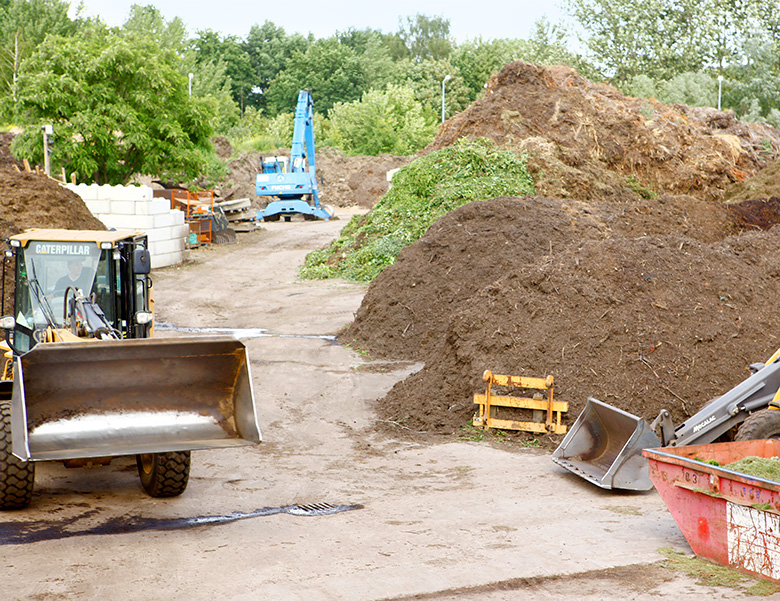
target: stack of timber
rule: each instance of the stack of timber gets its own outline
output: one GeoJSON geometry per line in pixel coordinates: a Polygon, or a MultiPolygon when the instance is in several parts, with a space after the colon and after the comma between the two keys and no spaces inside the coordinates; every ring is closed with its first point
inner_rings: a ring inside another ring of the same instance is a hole
{"type": "Polygon", "coordinates": [[[237,232],[248,232],[253,231],[259,228],[257,217],[257,211],[252,208],[251,201],[247,198],[243,198],[221,201],[215,201],[215,206],[221,208],[230,225],[230,228],[237,232]]]}

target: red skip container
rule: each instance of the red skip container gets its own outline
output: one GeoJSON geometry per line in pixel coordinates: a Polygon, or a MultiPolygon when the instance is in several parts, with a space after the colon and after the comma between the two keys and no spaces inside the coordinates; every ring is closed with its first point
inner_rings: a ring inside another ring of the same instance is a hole
{"type": "Polygon", "coordinates": [[[711,459],[723,466],[748,456],[767,458],[780,457],[780,440],[753,440],[644,450],[643,455],[649,459],[649,477],[696,555],[746,572],[780,582],[780,483],[704,463],[711,459]]]}

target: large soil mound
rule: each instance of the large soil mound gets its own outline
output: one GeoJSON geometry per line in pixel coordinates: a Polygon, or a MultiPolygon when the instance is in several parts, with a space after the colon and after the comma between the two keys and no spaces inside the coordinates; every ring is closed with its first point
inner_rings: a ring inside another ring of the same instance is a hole
{"type": "Polygon", "coordinates": [[[776,158],[780,144],[780,132],[764,124],[738,122],[732,113],[680,105],[666,106],[654,100],[626,97],[607,84],[594,84],[567,67],[545,67],[516,62],[506,66],[488,82],[485,95],[459,114],[448,120],[428,151],[448,146],[461,137],[489,137],[500,145],[528,152],[530,168],[536,173],[538,194],[584,200],[631,200],[641,196],[672,194],[690,194],[703,199],[720,199],[729,185],[747,178],[776,158]]]}
{"type": "Polygon", "coordinates": [[[683,197],[633,203],[585,203],[559,199],[529,197],[524,199],[502,198],[469,204],[440,219],[421,240],[403,250],[397,262],[372,283],[353,324],[341,338],[381,356],[425,361],[425,368],[397,386],[377,405],[381,419],[418,431],[451,434],[467,423],[474,412],[471,396],[482,388],[481,375],[485,369],[515,375],[556,376],[556,397],[570,403],[569,424],[591,395],[650,419],[662,408],[669,408],[677,422],[692,414],[704,402],[746,378],[748,364],[767,358],[778,345],[780,318],[773,308],[780,299],[780,270],[775,259],[780,249],[779,230],[759,231],[753,226],[774,210],[754,205],[738,208],[683,197]]]}
{"type": "MultiPolygon", "coordinates": [[[[81,198],[52,179],[34,173],[18,172],[12,169],[0,167],[0,238],[6,238],[30,228],[53,228],[106,230],[105,226],[89,211],[81,198]]],[[[5,273],[3,305],[3,314],[7,314],[11,309],[13,301],[13,284],[12,263],[4,258],[5,263],[5,273]]]]}

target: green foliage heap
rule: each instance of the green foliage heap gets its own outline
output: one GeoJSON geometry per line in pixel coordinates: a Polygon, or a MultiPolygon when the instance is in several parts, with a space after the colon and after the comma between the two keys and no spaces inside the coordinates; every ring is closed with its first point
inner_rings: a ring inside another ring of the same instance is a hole
{"type": "Polygon", "coordinates": [[[727,469],[773,481],[780,481],[780,461],[777,457],[767,458],[752,456],[747,456],[724,466],[727,469]]]}
{"type": "Polygon", "coordinates": [[[533,181],[526,168],[525,158],[512,151],[498,149],[488,139],[462,140],[452,146],[418,158],[395,175],[391,188],[370,213],[364,216],[355,216],[342,231],[341,236],[327,248],[309,253],[301,272],[303,277],[314,279],[341,277],[357,281],[369,281],[378,276],[385,267],[394,263],[401,250],[422,237],[433,222],[450,211],[470,202],[484,200],[503,195],[520,196],[534,193],[533,181]]]}

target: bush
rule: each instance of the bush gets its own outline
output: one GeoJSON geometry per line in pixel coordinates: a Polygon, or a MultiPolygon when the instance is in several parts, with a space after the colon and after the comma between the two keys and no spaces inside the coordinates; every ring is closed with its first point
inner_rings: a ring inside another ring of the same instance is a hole
{"type": "Polygon", "coordinates": [[[390,84],[385,91],[373,90],[364,93],[361,100],[348,103],[337,103],[329,112],[330,130],[329,143],[338,147],[348,154],[378,155],[384,153],[407,155],[416,152],[433,140],[435,125],[425,121],[422,105],[415,100],[414,93],[410,87],[390,84]]]}
{"type": "Polygon", "coordinates": [[[326,248],[309,254],[301,271],[303,277],[313,279],[339,277],[359,281],[372,281],[387,266],[393,264],[402,249],[422,237],[433,222],[450,211],[469,202],[484,200],[503,195],[520,196],[534,193],[533,181],[526,169],[525,159],[513,151],[497,149],[489,140],[482,139],[472,141],[462,140],[454,145],[418,158],[395,175],[391,189],[366,216],[355,216],[343,230],[339,238],[326,248]]]}

